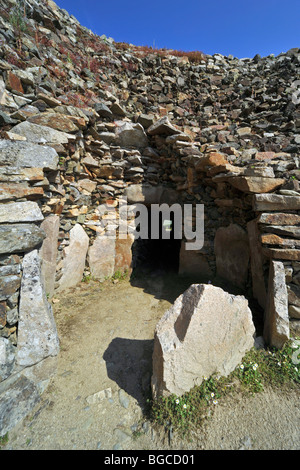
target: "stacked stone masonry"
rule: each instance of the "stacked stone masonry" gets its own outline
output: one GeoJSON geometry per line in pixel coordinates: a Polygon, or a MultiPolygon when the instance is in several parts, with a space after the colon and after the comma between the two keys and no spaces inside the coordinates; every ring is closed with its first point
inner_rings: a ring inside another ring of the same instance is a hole
{"type": "Polygon", "coordinates": [[[59,345],[51,307],[48,301],[55,293],[76,285],[87,273],[100,280],[112,275],[118,270],[132,271],[132,234],[125,240],[107,238],[109,231],[118,231],[117,210],[125,197],[129,205],[128,220],[133,228],[135,203],[205,204],[205,241],[202,249],[192,254],[181,247],[179,273],[192,273],[207,281],[221,276],[247,296],[254,297],[265,311],[266,323],[273,326],[264,334],[269,343],[277,346],[300,331],[300,202],[299,178],[300,108],[295,96],[294,84],[300,73],[300,49],[296,48],[276,56],[241,59],[219,55],[202,56],[195,61],[171,51],[158,51],[114,42],[111,38],[98,37],[50,0],[42,2],[26,1],[25,30],[16,30],[10,19],[16,2],[3,0],[0,7],[0,297],[0,398],[0,435],[4,434],[20,417],[13,409],[13,400],[24,401],[22,416],[33,406],[54,371],[59,345]],[[284,333],[279,342],[274,321],[277,311],[277,275],[281,279],[284,271],[284,285],[280,291],[286,298],[284,305],[284,333]],[[26,347],[33,336],[37,339],[35,352],[26,347]],[[31,390],[31,402],[22,399],[24,391],[31,390]],[[43,322],[33,315],[36,310],[42,311],[43,322]],[[31,293],[33,279],[38,295],[34,298],[31,293]],[[27,315],[32,308],[32,319],[27,315]]]}

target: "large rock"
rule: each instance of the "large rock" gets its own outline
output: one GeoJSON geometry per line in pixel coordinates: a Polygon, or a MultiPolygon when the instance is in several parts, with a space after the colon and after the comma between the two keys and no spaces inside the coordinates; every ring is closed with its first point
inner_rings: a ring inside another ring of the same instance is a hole
{"type": "Polygon", "coordinates": [[[0,383],[0,436],[3,436],[12,429],[31,412],[34,407],[41,399],[41,395],[49,385],[51,377],[57,372],[57,356],[53,357],[50,356],[39,363],[21,370],[0,383]]]}
{"type": "Polygon", "coordinates": [[[62,276],[59,282],[58,292],[74,286],[78,284],[82,279],[85,266],[86,257],[89,244],[89,238],[88,236],[80,224],[76,224],[70,231],[70,244],[64,250],[64,255],[62,271],[62,276]]]}
{"type": "Polygon", "coordinates": [[[33,382],[22,376],[18,376],[14,382],[8,387],[2,391],[0,385],[0,436],[4,436],[8,432],[27,415],[40,400],[40,394],[38,389],[33,382]]]}
{"type": "Polygon", "coordinates": [[[265,311],[264,326],[264,330],[263,334],[265,342],[271,347],[282,348],[288,339],[290,334],[289,327],[288,302],[288,295],[285,277],[285,271],[283,263],[279,261],[275,261],[271,260],[269,272],[268,291],[267,303],[265,311]]]}
{"type": "Polygon", "coordinates": [[[157,324],[155,332],[153,359],[153,374],[151,382],[153,397],[166,396],[173,394],[179,396],[188,391],[195,385],[200,385],[204,377],[208,377],[215,373],[226,376],[239,364],[245,354],[254,344],[254,336],[255,330],[247,300],[242,296],[234,296],[215,286],[203,284],[193,284],[180,296],[157,324]]]}
{"type": "Polygon", "coordinates": [[[105,236],[97,236],[93,244],[89,249],[88,255],[88,259],[90,271],[92,276],[97,279],[102,280],[113,275],[115,270],[115,263],[116,241],[115,239],[109,237],[105,236]]]}
{"type": "Polygon", "coordinates": [[[216,232],[214,243],[215,254],[216,258],[217,274],[220,278],[224,279],[235,286],[243,289],[245,286],[248,278],[249,252],[249,245],[248,236],[245,230],[237,224],[231,224],[227,227],[221,227],[216,232]]]}
{"type": "Polygon", "coordinates": [[[57,169],[58,161],[58,154],[53,148],[46,146],[42,146],[35,143],[16,141],[2,140],[0,143],[0,166],[8,166],[24,168],[26,167],[31,168],[33,167],[42,168],[49,170],[53,170],[57,169]]]}
{"type": "Polygon", "coordinates": [[[75,138],[73,135],[53,129],[49,127],[24,121],[18,124],[11,129],[11,133],[22,136],[26,138],[28,142],[47,144],[47,143],[54,144],[65,144],[72,140],[75,138]]]}
{"type": "Polygon", "coordinates": [[[263,255],[267,258],[275,259],[280,260],[287,260],[300,261],[300,251],[299,249],[279,248],[265,248],[265,246],[262,250],[263,255]]]}
{"type": "Polygon", "coordinates": [[[137,123],[124,122],[116,128],[116,137],[119,144],[123,147],[128,147],[143,148],[148,145],[148,139],[143,128],[141,124],[137,123]]]}
{"type": "Polygon", "coordinates": [[[26,252],[33,249],[42,243],[45,237],[45,233],[43,229],[39,227],[34,224],[4,224],[0,226],[0,254],[7,253],[15,253],[26,252]]]}
{"type": "Polygon", "coordinates": [[[55,323],[51,307],[47,300],[41,273],[41,261],[37,250],[34,250],[24,256],[22,265],[23,273],[20,294],[19,313],[18,336],[17,352],[16,361],[19,366],[26,367],[31,366],[38,363],[49,356],[57,356],[59,349],[59,342],[55,323]]]}

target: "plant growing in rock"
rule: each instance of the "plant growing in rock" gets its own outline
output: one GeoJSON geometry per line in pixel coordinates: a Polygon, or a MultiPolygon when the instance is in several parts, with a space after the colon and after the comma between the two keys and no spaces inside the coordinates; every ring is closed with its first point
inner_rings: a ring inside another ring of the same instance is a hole
{"type": "Polygon", "coordinates": [[[8,439],[9,439],[8,433],[7,432],[4,436],[0,437],[0,448],[4,446],[8,443],[8,439]]]}
{"type": "Polygon", "coordinates": [[[11,9],[9,16],[9,21],[13,28],[15,33],[17,45],[18,49],[21,50],[21,34],[27,31],[26,16],[25,0],[18,0],[15,7],[11,9]]]}

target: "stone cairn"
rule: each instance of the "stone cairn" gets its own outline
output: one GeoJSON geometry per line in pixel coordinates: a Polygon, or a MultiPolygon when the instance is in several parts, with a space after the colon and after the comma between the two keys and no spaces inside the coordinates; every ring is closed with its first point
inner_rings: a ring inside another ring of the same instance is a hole
{"type": "Polygon", "coordinates": [[[299,172],[300,114],[297,85],[300,69],[300,49],[296,48],[276,56],[240,59],[230,56],[183,53],[117,43],[113,39],[95,35],[52,1],[27,0],[22,3],[9,0],[2,0],[0,8],[0,375],[0,436],[4,434],[34,406],[55,370],[59,344],[51,307],[48,301],[54,293],[76,285],[87,272],[100,280],[119,270],[131,270],[133,238],[111,240],[105,236],[110,229],[118,229],[115,209],[126,195],[129,204],[173,202],[205,205],[205,242],[202,250],[190,253],[181,247],[179,272],[212,279],[217,275],[255,299],[264,311],[264,337],[267,344],[280,348],[290,336],[300,332],[300,205],[299,172]]]}

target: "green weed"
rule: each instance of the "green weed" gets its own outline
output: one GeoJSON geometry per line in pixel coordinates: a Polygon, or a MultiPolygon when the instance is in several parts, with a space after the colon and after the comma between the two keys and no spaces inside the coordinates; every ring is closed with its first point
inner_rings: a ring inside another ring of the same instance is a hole
{"type": "Polygon", "coordinates": [[[9,437],[7,432],[4,436],[0,436],[0,448],[4,446],[8,443],[9,437]]]}

